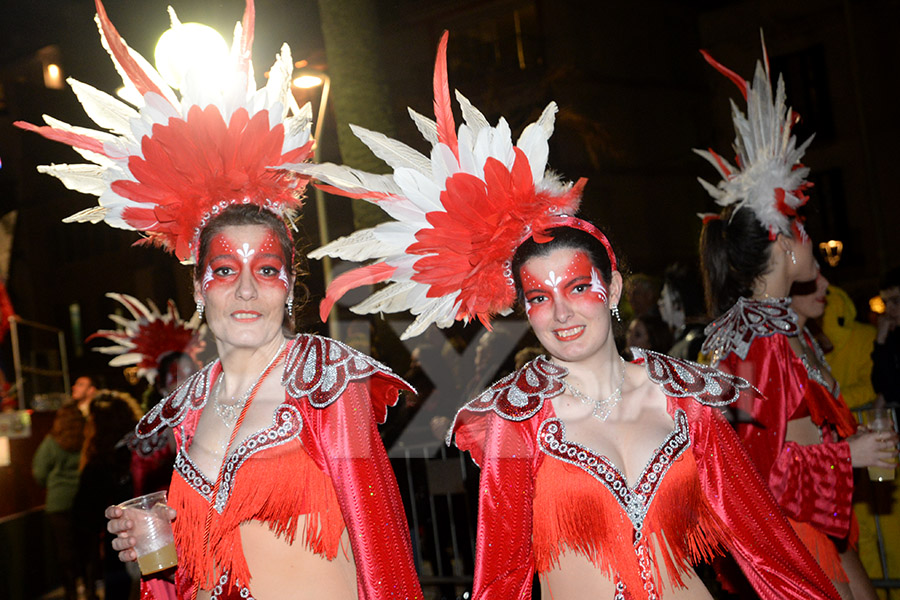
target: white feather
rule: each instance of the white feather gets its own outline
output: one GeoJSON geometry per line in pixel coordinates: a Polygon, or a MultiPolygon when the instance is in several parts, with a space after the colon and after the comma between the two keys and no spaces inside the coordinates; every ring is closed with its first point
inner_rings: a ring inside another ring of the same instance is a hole
{"type": "Polygon", "coordinates": [[[392,248],[386,246],[377,239],[373,228],[368,228],[337,239],[309,253],[309,258],[318,259],[328,256],[350,261],[361,262],[374,258],[384,258],[392,248]]]}
{"type": "Polygon", "coordinates": [[[350,127],[352,131],[376,156],[395,169],[403,167],[415,169],[427,176],[431,170],[431,165],[427,157],[403,143],[376,132],[351,124],[350,127]]]}
{"type": "Polygon", "coordinates": [[[490,124],[481,112],[471,104],[471,102],[457,90],[455,90],[455,95],[460,106],[464,121],[471,128],[474,133],[476,133],[483,128],[489,128],[490,124]]]}
{"type": "Polygon", "coordinates": [[[438,138],[436,122],[418,113],[409,107],[408,111],[417,128],[426,141],[434,145],[438,144],[438,138]]]}
{"type": "Polygon", "coordinates": [[[95,224],[105,220],[108,210],[106,207],[95,206],[81,211],[62,219],[63,223],[84,222],[88,222],[95,224]]]}
{"type": "Polygon", "coordinates": [[[61,180],[64,185],[69,189],[97,196],[101,195],[108,185],[103,176],[105,171],[103,167],[97,165],[83,164],[67,164],[57,165],[43,165],[37,167],[38,172],[51,175],[61,180]]]}
{"type": "Polygon", "coordinates": [[[98,125],[119,135],[126,135],[131,133],[130,120],[138,117],[138,113],[133,109],[123,102],[110,95],[70,77],[67,81],[83,106],[88,116],[98,125]]]}

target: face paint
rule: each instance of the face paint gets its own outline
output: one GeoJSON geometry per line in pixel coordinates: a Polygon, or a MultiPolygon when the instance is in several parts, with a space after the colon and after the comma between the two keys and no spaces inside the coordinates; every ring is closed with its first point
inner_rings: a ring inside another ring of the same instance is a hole
{"type": "Polygon", "coordinates": [[[276,285],[286,290],[290,287],[285,264],[278,239],[272,231],[267,230],[260,241],[254,244],[241,240],[233,239],[225,232],[215,235],[210,244],[207,261],[201,283],[201,287],[204,292],[215,286],[236,284],[244,270],[249,269],[258,285],[268,286],[276,285]]]}
{"type": "Polygon", "coordinates": [[[533,272],[524,265],[520,270],[520,279],[524,291],[526,315],[531,316],[533,310],[543,310],[564,299],[569,302],[607,303],[608,297],[607,289],[599,273],[585,252],[576,251],[568,264],[557,272],[557,269],[549,270],[546,274],[533,272]]]}

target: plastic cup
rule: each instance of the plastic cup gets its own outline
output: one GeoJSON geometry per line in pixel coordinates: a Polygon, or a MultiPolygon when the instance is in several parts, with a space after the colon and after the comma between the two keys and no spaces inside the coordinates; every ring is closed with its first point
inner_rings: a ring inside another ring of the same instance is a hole
{"type": "MultiPolygon", "coordinates": [[[[874,408],[863,411],[864,422],[870,431],[881,432],[892,432],[896,431],[894,418],[892,410],[888,408],[874,408]]],[[[895,479],[896,467],[891,468],[867,466],[870,481],[892,481],[895,479]]]]}
{"type": "Polygon", "coordinates": [[[142,575],[149,575],[176,566],[177,562],[173,531],[169,517],[165,491],[159,491],[132,499],[118,505],[124,512],[124,517],[131,520],[134,524],[133,536],[136,540],[135,550],[138,557],[138,564],[142,575]]]}

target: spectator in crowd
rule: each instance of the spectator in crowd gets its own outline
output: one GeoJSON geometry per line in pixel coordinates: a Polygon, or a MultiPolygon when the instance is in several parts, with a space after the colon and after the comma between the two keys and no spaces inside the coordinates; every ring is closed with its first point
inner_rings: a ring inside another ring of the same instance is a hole
{"type": "Polygon", "coordinates": [[[73,513],[77,521],[80,534],[89,544],[86,588],[93,589],[93,581],[102,575],[104,583],[104,600],[127,600],[131,594],[132,581],[124,563],[120,562],[110,546],[113,537],[106,530],[105,508],[129,499],[135,495],[131,466],[132,458],[129,444],[141,414],[137,401],[126,393],[110,390],[98,390],[90,404],[84,447],[81,457],[81,473],[73,506],[73,513]]]}
{"type": "Polygon", "coordinates": [[[629,348],[633,347],[651,350],[665,354],[672,344],[672,335],[668,325],[658,315],[646,314],[635,318],[629,324],[626,336],[626,353],[630,356],[629,348]]]}
{"type": "Polygon", "coordinates": [[[698,360],[700,349],[705,338],[704,330],[707,322],[704,300],[702,278],[696,267],[676,262],[666,269],[663,280],[663,286],[658,304],[660,315],[670,328],[673,336],[673,344],[666,354],[674,357],[694,361],[698,360]]]}
{"type": "Polygon", "coordinates": [[[825,357],[831,368],[832,374],[840,385],[845,402],[852,409],[872,402],[876,395],[871,382],[872,364],[871,351],[875,342],[877,328],[867,323],[857,321],[857,310],[850,296],[842,289],[832,284],[827,290],[825,311],[821,320],[822,333],[826,336],[830,344],[830,348],[824,348],[826,352],[825,357]]]}
{"type": "Polygon", "coordinates": [[[92,377],[86,375],[82,375],[77,378],[73,384],[71,394],[72,399],[86,418],[88,414],[90,402],[97,391],[96,385],[92,377]]]}
{"type": "Polygon", "coordinates": [[[893,406],[900,406],[900,326],[900,268],[899,266],[888,272],[883,279],[880,286],[880,295],[886,309],[878,318],[876,339],[872,355],[873,364],[872,381],[875,392],[882,397],[885,402],[893,406]]]}
{"type": "MultiPolygon", "coordinates": [[[[73,402],[63,405],[57,412],[50,433],[44,438],[34,456],[32,466],[33,475],[37,482],[47,490],[45,512],[56,543],[57,558],[62,571],[65,600],[77,600],[77,577],[84,574],[84,565],[82,561],[81,541],[75,533],[75,524],[72,511],[73,502],[78,488],[80,456],[84,440],[85,420],[77,404],[73,402]]],[[[93,590],[88,589],[89,596],[93,590]]]]}

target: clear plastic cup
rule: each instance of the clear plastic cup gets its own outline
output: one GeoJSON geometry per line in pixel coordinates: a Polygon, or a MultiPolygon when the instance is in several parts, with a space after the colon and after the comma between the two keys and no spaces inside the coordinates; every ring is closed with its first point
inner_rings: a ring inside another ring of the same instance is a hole
{"type": "MultiPolygon", "coordinates": [[[[865,424],[870,431],[880,432],[896,432],[896,427],[893,412],[890,408],[872,408],[864,411],[863,414],[865,424]]],[[[892,481],[895,479],[896,467],[890,468],[871,466],[867,468],[870,481],[892,481]]]]}
{"type": "Polygon", "coordinates": [[[166,491],[159,491],[129,500],[118,505],[124,512],[124,517],[131,520],[134,524],[133,536],[136,540],[135,550],[138,557],[138,564],[142,575],[148,575],[176,566],[177,562],[173,531],[166,502],[166,491]]]}

